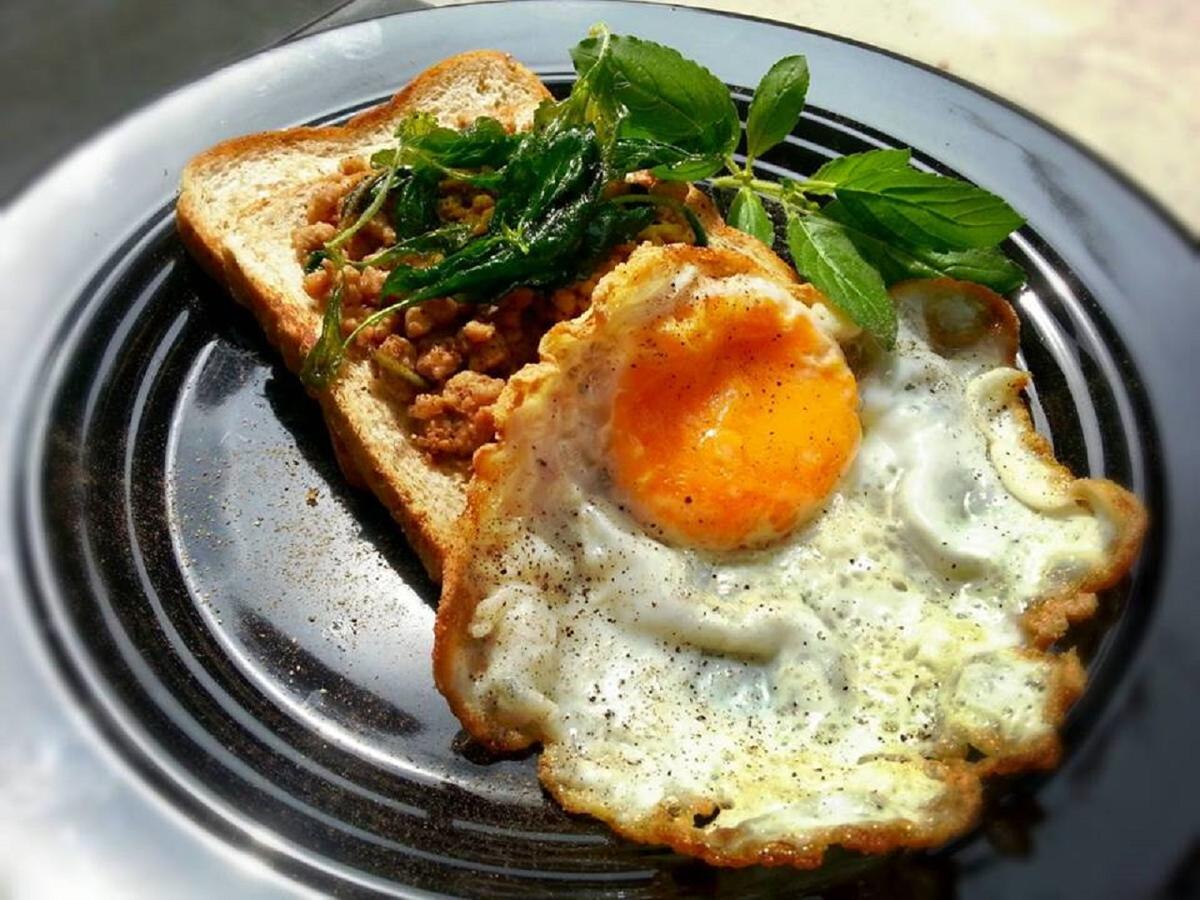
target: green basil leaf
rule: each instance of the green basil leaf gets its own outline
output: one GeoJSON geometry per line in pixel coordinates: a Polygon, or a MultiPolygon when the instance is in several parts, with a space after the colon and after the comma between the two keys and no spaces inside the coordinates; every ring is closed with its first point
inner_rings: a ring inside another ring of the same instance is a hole
{"type": "Polygon", "coordinates": [[[747,119],[747,154],[750,159],[756,158],[786,138],[796,126],[803,108],[809,83],[809,70],[805,56],[798,55],[783,58],[776,62],[760,81],[750,106],[747,119]]]}
{"type": "Polygon", "coordinates": [[[841,224],[818,214],[803,216],[791,215],[787,224],[787,242],[797,269],[848,316],[886,348],[894,345],[898,325],[895,309],[878,271],[863,258],[841,224]]]}
{"type": "Polygon", "coordinates": [[[437,205],[440,176],[438,170],[422,169],[408,174],[393,191],[391,221],[399,239],[412,238],[438,227],[437,205]]]}
{"type": "Polygon", "coordinates": [[[650,139],[675,146],[691,154],[723,157],[735,149],[740,137],[739,120],[727,87],[707,69],[667,47],[631,36],[604,35],[585,39],[570,52],[581,81],[587,78],[591,101],[602,108],[606,105],[622,107],[625,113],[618,128],[621,137],[650,139]],[[599,60],[607,77],[599,78],[588,75],[599,60]],[[607,49],[601,61],[601,51],[606,45],[607,49]]]}
{"type": "Polygon", "coordinates": [[[887,285],[914,278],[930,278],[947,277],[982,284],[1001,293],[1008,293],[1020,287],[1026,280],[1025,271],[997,248],[977,248],[961,251],[938,251],[912,245],[890,236],[873,221],[860,218],[850,213],[840,201],[835,201],[822,208],[822,214],[842,224],[847,234],[864,257],[876,266],[887,285]]]}
{"type": "Polygon", "coordinates": [[[861,172],[838,186],[835,194],[852,213],[861,211],[877,221],[891,233],[911,243],[941,250],[961,250],[994,246],[1025,221],[1007,203],[988,191],[958,180],[905,167],[893,169],[861,172]]]}
{"type": "Polygon", "coordinates": [[[376,151],[369,160],[374,169],[387,169],[396,164],[414,169],[432,169],[485,188],[493,188],[498,180],[498,174],[488,170],[502,168],[524,139],[523,135],[509,134],[497,120],[489,117],[479,117],[469,126],[461,131],[439,125],[430,113],[413,113],[402,119],[395,129],[400,147],[376,151]]]}
{"type": "Polygon", "coordinates": [[[492,222],[493,228],[519,230],[544,216],[548,210],[585,193],[598,194],[604,179],[600,150],[594,131],[586,127],[573,127],[545,135],[531,135],[522,144],[503,171],[498,190],[499,196],[492,222]]]}
{"type": "Polygon", "coordinates": [[[742,187],[737,192],[729,209],[728,222],[735,228],[758,239],[770,247],[774,241],[774,226],[761,200],[755,191],[748,187],[742,187]]]}
{"type": "Polygon", "coordinates": [[[546,130],[560,118],[568,102],[567,100],[559,101],[548,98],[541,101],[534,111],[532,130],[539,133],[546,130]]]}
{"type": "Polygon", "coordinates": [[[465,168],[502,167],[521,139],[519,135],[509,134],[500,122],[491,117],[479,117],[463,131],[455,132],[450,129],[440,129],[428,137],[421,146],[425,151],[436,155],[440,163],[448,167],[465,168]]]}
{"type": "Polygon", "coordinates": [[[499,121],[491,117],[481,116],[463,131],[456,133],[456,137],[447,143],[441,151],[441,157],[445,164],[455,167],[475,168],[489,166],[498,168],[504,164],[521,139],[519,135],[510,134],[499,121]]]}
{"type": "Polygon", "coordinates": [[[606,249],[636,224],[646,220],[646,214],[609,210],[600,197],[608,179],[596,132],[589,126],[553,130],[529,136],[505,167],[490,232],[427,267],[399,266],[390,273],[383,287],[383,297],[401,297],[401,305],[410,305],[431,297],[461,295],[468,299],[493,298],[514,285],[540,286],[561,283],[578,273],[581,262],[606,249]]]}
{"type": "Polygon", "coordinates": [[[639,232],[652,223],[655,217],[655,210],[652,205],[640,206],[625,206],[609,202],[601,205],[588,223],[584,236],[583,247],[585,263],[580,271],[588,272],[616,245],[630,240],[639,232]]]}
{"type": "Polygon", "coordinates": [[[719,171],[725,162],[720,155],[700,155],[691,153],[674,145],[643,138],[618,138],[615,143],[611,159],[611,165],[615,172],[622,174],[648,168],[658,179],[674,181],[694,181],[706,178],[719,171]]]}
{"type": "Polygon", "coordinates": [[[307,354],[302,365],[300,376],[304,384],[314,389],[322,389],[328,386],[336,375],[344,358],[346,347],[341,331],[341,320],[343,283],[340,275],[326,302],[326,307],[322,320],[322,329],[316,342],[307,354]]]}
{"type": "Polygon", "coordinates": [[[303,269],[305,273],[311,273],[320,268],[325,259],[329,258],[329,252],[323,249],[319,249],[309,253],[303,265],[303,269]]]}
{"type": "Polygon", "coordinates": [[[997,247],[958,251],[927,251],[919,259],[942,276],[984,285],[1002,294],[1012,293],[1026,283],[1027,275],[1021,266],[1009,258],[997,247]]]}
{"type": "Polygon", "coordinates": [[[832,195],[836,187],[858,175],[876,171],[884,171],[907,167],[911,156],[911,150],[907,148],[883,149],[847,155],[833,159],[823,165],[804,182],[805,193],[821,195],[832,195]]]}
{"type": "Polygon", "coordinates": [[[625,194],[614,197],[608,202],[612,205],[617,206],[637,205],[666,208],[676,213],[686,221],[693,233],[694,245],[700,247],[705,247],[709,244],[707,232],[695,212],[683,202],[662,194],[646,193],[648,194],[625,194]]]}
{"type": "Polygon", "coordinates": [[[398,151],[394,148],[387,148],[379,150],[372,154],[369,160],[370,166],[374,169],[386,169],[392,166],[398,151]]]}
{"type": "MultiPolygon", "coordinates": [[[[460,295],[473,300],[494,298],[515,285],[544,286],[558,284],[570,279],[577,270],[579,260],[596,252],[598,248],[588,245],[589,227],[599,210],[592,197],[584,195],[574,198],[527,227],[519,244],[500,234],[488,235],[469,244],[460,251],[429,267],[398,267],[389,274],[381,291],[384,297],[401,296],[404,304],[409,305],[433,297],[460,295]]],[[[603,232],[611,236],[618,233],[615,223],[603,232]]]]}
{"type": "Polygon", "coordinates": [[[613,140],[625,113],[614,95],[611,57],[612,33],[602,24],[589,28],[589,45],[586,51],[581,50],[582,43],[571,51],[573,60],[579,76],[567,98],[552,105],[543,102],[535,113],[535,130],[548,134],[564,128],[592,125],[606,142],[613,140]],[[577,53],[585,54],[578,60],[574,59],[577,53]]]}
{"type": "Polygon", "coordinates": [[[657,165],[651,169],[651,174],[660,179],[666,181],[688,182],[701,180],[709,177],[721,169],[724,164],[723,158],[713,155],[690,155],[676,162],[657,165]]]}
{"type": "Polygon", "coordinates": [[[448,254],[462,249],[474,240],[475,236],[471,227],[461,223],[452,223],[401,241],[362,260],[358,265],[363,266],[390,267],[410,256],[435,253],[448,254]]]}
{"type": "Polygon", "coordinates": [[[355,186],[348,191],[339,204],[339,227],[345,227],[362,213],[373,201],[386,176],[386,172],[382,171],[361,178],[355,186]]]}

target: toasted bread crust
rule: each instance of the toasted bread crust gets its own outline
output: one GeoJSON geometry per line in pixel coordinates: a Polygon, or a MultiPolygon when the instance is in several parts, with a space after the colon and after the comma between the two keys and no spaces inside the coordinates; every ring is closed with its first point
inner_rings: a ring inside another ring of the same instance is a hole
{"type": "MultiPolygon", "coordinates": [[[[291,371],[298,372],[321,326],[319,305],[303,292],[301,268],[289,246],[293,229],[302,224],[307,196],[347,157],[361,155],[389,141],[395,123],[407,113],[427,110],[448,126],[463,126],[481,115],[490,115],[512,130],[527,126],[538,103],[551,95],[533,73],[504,53],[482,50],[453,56],[422,72],[387,102],[355,116],[345,126],[303,127],[232,138],[200,154],[185,166],[176,211],[177,228],[185,245],[202,267],[250,310],[291,371]]],[[[440,578],[441,561],[453,533],[453,523],[464,505],[464,475],[439,468],[407,442],[407,424],[372,393],[372,379],[365,365],[350,363],[331,389],[315,394],[327,422],[339,462],[349,481],[367,485],[392,513],[432,577],[440,578]]]]}

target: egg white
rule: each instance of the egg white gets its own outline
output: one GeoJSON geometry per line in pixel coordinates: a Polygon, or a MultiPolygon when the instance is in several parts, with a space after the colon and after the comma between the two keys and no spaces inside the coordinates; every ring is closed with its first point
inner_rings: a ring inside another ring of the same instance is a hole
{"type": "MultiPolygon", "coordinates": [[[[665,545],[633,520],[612,492],[603,451],[624,337],[638,320],[730,287],[698,267],[656,270],[634,258],[629,281],[600,294],[593,321],[579,326],[586,339],[559,340],[548,363],[511,399],[501,444],[483,476],[488,485],[466,545],[472,549],[446,587],[475,597],[444,689],[473,730],[501,745],[543,742],[542,779],[568,807],[597,814],[627,834],[663,841],[718,861],[754,861],[791,853],[793,863],[815,864],[825,843],[872,846],[860,836],[888,828],[909,845],[937,842],[966,825],[978,804],[978,781],[961,761],[971,746],[995,759],[1016,758],[1052,744],[1074,660],[1032,650],[1021,621],[1037,602],[1077,587],[1104,566],[1124,526],[1100,504],[1088,505],[1052,461],[1030,450],[1013,403],[1025,377],[1008,366],[1001,342],[985,337],[955,351],[934,347],[925,315],[927,296],[913,289],[900,298],[901,325],[895,351],[867,358],[858,374],[864,436],[855,461],[817,518],[766,549],[719,555],[665,545]]],[[[793,293],[766,279],[739,277],[796,315],[814,315],[847,334],[838,316],[800,307],[793,293]]]]}

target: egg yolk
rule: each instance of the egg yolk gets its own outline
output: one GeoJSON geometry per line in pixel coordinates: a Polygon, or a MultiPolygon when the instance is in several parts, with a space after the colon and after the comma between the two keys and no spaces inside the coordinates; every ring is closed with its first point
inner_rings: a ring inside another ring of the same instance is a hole
{"type": "Polygon", "coordinates": [[[860,437],[856,383],[837,344],[802,314],[786,316],[775,300],[717,296],[659,320],[635,338],[635,348],[618,377],[609,449],[611,474],[619,493],[634,516],[670,541],[705,549],[727,550],[764,544],[796,527],[817,512],[854,457],[860,437]]]}

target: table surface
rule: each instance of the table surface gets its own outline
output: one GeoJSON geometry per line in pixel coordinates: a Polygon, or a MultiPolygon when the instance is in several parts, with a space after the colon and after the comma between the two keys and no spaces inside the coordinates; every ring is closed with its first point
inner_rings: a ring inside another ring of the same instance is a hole
{"type": "MultiPolygon", "coordinates": [[[[1120,168],[1195,234],[1200,234],[1200,185],[1192,151],[1200,136],[1200,5],[1193,0],[1155,0],[1138,6],[1136,17],[1118,0],[891,0],[683,0],[681,5],[704,6],[784,21],[845,36],[908,56],[980,85],[1043,117],[1120,168]]],[[[295,35],[400,10],[455,3],[459,0],[289,0],[241,0],[237,3],[163,4],[146,0],[9,0],[0,6],[0,78],[15,89],[5,99],[7,123],[22,140],[5,142],[0,152],[0,201],[11,197],[36,174],[97,129],[164,92],[241,57],[295,35]]]]}

